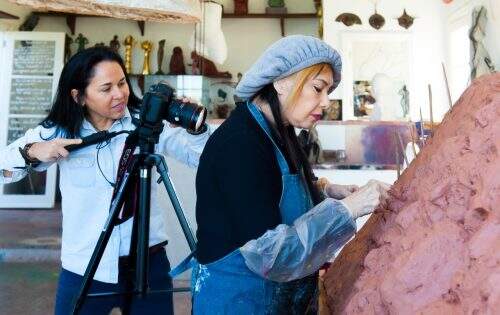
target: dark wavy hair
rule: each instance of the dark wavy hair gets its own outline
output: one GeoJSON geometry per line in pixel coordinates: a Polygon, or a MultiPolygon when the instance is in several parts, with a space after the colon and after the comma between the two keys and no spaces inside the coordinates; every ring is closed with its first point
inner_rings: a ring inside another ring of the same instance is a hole
{"type": "Polygon", "coordinates": [[[314,183],[316,179],[311,166],[302,147],[299,143],[298,138],[295,132],[294,126],[290,125],[286,126],[283,121],[278,94],[272,82],[262,88],[252,99],[259,97],[264,100],[269,104],[276,124],[278,136],[281,138],[284,149],[284,154],[289,158],[290,166],[289,164],[290,170],[293,173],[303,174],[308,189],[311,195],[312,200],[315,205],[319,204],[324,198],[314,183]]]}
{"type": "Polygon", "coordinates": [[[130,89],[130,93],[127,106],[132,114],[137,112],[142,101],[133,93],[125,68],[122,58],[108,47],[94,47],[83,50],[72,56],[63,69],[59,81],[56,96],[53,104],[46,118],[39,124],[46,128],[51,128],[56,127],[54,134],[49,137],[51,139],[56,137],[75,138],[80,137],[80,130],[86,114],[86,109],[81,104],[81,96],[85,95],[85,91],[94,75],[95,66],[101,62],[105,61],[109,61],[118,63],[124,72],[126,81],[130,89]],[[77,104],[70,93],[74,88],[78,91],[79,99],[77,104]]]}

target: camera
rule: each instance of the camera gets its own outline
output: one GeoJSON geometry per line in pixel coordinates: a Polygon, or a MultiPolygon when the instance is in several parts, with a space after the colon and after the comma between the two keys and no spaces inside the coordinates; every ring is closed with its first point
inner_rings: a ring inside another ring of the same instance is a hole
{"type": "Polygon", "coordinates": [[[207,114],[206,108],[192,103],[185,103],[175,98],[175,90],[163,81],[151,86],[144,96],[140,113],[140,119],[143,124],[152,125],[156,125],[165,120],[188,130],[188,131],[196,133],[203,127],[207,114]]]}

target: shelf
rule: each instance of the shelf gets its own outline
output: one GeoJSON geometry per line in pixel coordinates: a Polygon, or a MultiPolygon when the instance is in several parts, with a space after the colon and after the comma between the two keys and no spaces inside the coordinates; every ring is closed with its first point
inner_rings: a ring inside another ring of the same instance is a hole
{"type": "Polygon", "coordinates": [[[19,19],[19,17],[8,13],[3,11],[0,11],[0,19],[19,19]]]}
{"type": "Polygon", "coordinates": [[[317,13],[295,13],[277,14],[255,13],[251,13],[242,15],[230,13],[223,13],[221,18],[236,18],[240,19],[245,18],[271,18],[276,19],[276,18],[280,19],[281,35],[285,37],[284,24],[284,20],[292,18],[317,18],[317,13]]]}
{"type": "MultiPolygon", "coordinates": [[[[74,14],[68,13],[54,12],[51,11],[47,12],[35,12],[36,15],[41,16],[64,17],[66,18],[66,23],[71,32],[71,35],[75,35],[75,32],[76,18],[81,17],[92,17],[107,18],[111,18],[113,17],[94,15],[88,15],[74,14]]],[[[141,36],[144,36],[145,28],[145,21],[136,21],[140,30],[141,34],[141,36]]]]}

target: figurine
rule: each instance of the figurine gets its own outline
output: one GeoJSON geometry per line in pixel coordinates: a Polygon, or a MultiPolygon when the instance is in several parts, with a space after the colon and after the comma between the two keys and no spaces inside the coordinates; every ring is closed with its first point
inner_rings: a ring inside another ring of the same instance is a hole
{"type": "Polygon", "coordinates": [[[157,75],[161,75],[165,74],[162,70],[162,66],[164,55],[165,39],[159,41],[157,56],[158,70],[155,74],[157,75]]]}
{"type": "Polygon", "coordinates": [[[183,52],[181,48],[182,47],[177,46],[173,48],[173,52],[170,60],[169,69],[169,74],[174,75],[182,75],[186,74],[185,66],[184,63],[183,52]]]}
{"type": "Polygon", "coordinates": [[[402,15],[396,20],[398,20],[398,24],[406,29],[408,29],[412,25],[414,21],[414,17],[411,16],[407,14],[406,10],[404,8],[404,11],[402,15]]]}
{"type": "Polygon", "coordinates": [[[374,28],[377,30],[384,26],[385,22],[385,18],[382,15],[378,14],[376,8],[375,9],[375,13],[369,17],[369,24],[374,28]]]}
{"type": "Polygon", "coordinates": [[[120,43],[118,39],[118,35],[114,35],[113,39],[109,42],[109,46],[111,50],[118,54],[119,52],[120,47],[121,47],[120,43]]]}
{"type": "Polygon", "coordinates": [[[340,22],[347,26],[351,26],[354,24],[362,24],[361,19],[356,15],[352,13],[343,13],[338,16],[337,16],[335,20],[336,22],[340,22]]]}
{"type": "Polygon", "coordinates": [[[132,48],[135,43],[135,42],[134,38],[130,35],[129,35],[124,39],[125,51],[125,65],[126,71],[129,75],[130,74],[132,69],[130,68],[132,67],[131,62],[132,48]]]}
{"type": "Polygon", "coordinates": [[[244,15],[248,13],[248,0],[234,0],[234,14],[239,15],[244,15]]]}
{"type": "Polygon", "coordinates": [[[73,43],[73,39],[67,34],[65,34],[65,49],[64,58],[66,64],[71,56],[71,44],[73,43]]]}
{"type": "Polygon", "coordinates": [[[80,33],[79,34],[75,40],[75,44],[76,42],[78,44],[78,48],[77,51],[79,52],[84,50],[86,45],[89,43],[88,39],[85,37],[80,33]]]}
{"type": "Polygon", "coordinates": [[[232,78],[231,73],[227,72],[219,72],[213,62],[199,55],[194,51],[191,54],[192,64],[193,70],[193,74],[204,75],[208,77],[227,78],[232,78]]]}
{"type": "Polygon", "coordinates": [[[144,58],[142,74],[144,75],[148,75],[151,74],[150,67],[150,53],[152,49],[153,45],[154,44],[150,41],[144,41],[141,43],[141,47],[144,51],[144,58]]]}

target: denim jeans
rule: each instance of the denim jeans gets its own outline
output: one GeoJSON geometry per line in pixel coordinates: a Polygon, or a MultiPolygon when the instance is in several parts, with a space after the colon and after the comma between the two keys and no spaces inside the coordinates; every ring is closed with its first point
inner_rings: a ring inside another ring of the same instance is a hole
{"type": "MultiPolygon", "coordinates": [[[[86,297],[79,314],[84,315],[88,314],[97,315],[108,315],[113,308],[118,307],[121,309],[126,306],[126,300],[131,301],[130,306],[130,314],[152,314],[173,315],[173,299],[172,292],[164,293],[156,293],[152,292],[147,294],[145,298],[135,296],[130,300],[121,295],[105,297],[86,297]]],[[[61,268],[56,296],[55,315],[66,315],[71,314],[74,301],[82,284],[83,278],[84,277],[61,268]]],[[[170,265],[164,249],[149,256],[149,268],[148,272],[149,288],[152,290],[164,290],[172,288],[172,280],[168,273],[170,270],[170,265]]],[[[121,257],[119,267],[119,278],[117,284],[106,283],[94,280],[91,283],[89,293],[110,292],[121,292],[128,291],[128,285],[130,277],[127,274],[129,270],[128,262],[121,257]]]]}

